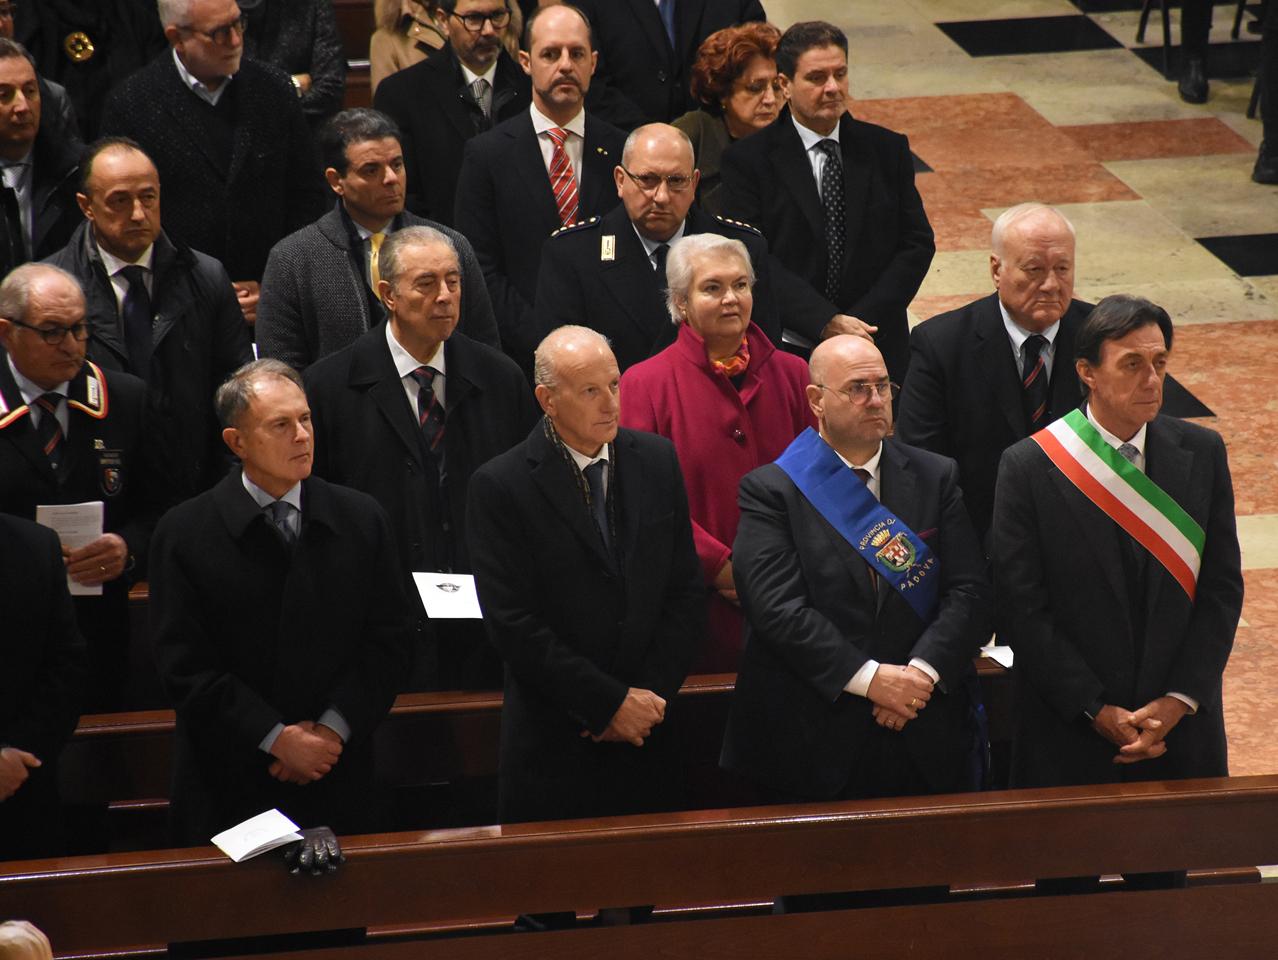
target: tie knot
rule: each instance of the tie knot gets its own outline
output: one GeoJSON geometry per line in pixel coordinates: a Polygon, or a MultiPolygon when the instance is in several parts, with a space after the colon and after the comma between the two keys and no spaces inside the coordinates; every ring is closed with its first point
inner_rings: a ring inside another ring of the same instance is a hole
{"type": "Polygon", "coordinates": [[[368,239],[372,250],[378,252],[384,241],[386,235],[384,231],[380,231],[370,234],[368,239]]]}
{"type": "Polygon", "coordinates": [[[126,266],[117,271],[119,275],[123,276],[127,283],[132,287],[145,283],[145,271],[143,267],[135,264],[126,266]]]}
{"type": "Polygon", "coordinates": [[[268,505],[268,509],[274,521],[278,524],[287,522],[295,509],[289,502],[282,500],[277,500],[268,505]]]}
{"type": "Polygon", "coordinates": [[[1032,359],[1036,359],[1049,342],[1043,335],[1035,334],[1027,338],[1025,342],[1025,347],[1026,355],[1032,359]]]}
{"type": "Polygon", "coordinates": [[[35,403],[43,410],[49,413],[56,413],[59,406],[64,399],[63,395],[55,392],[48,392],[41,395],[35,399],[35,403]]]}
{"type": "Polygon", "coordinates": [[[653,253],[654,266],[658,273],[664,275],[669,249],[669,245],[665,243],[661,243],[654,248],[653,253]]]}
{"type": "Polygon", "coordinates": [[[864,483],[868,485],[872,475],[869,471],[863,468],[854,468],[855,475],[864,483]]]}
{"type": "Polygon", "coordinates": [[[422,365],[418,367],[410,374],[424,391],[433,389],[433,382],[437,372],[434,368],[422,365]]]}
{"type": "Polygon", "coordinates": [[[554,127],[547,130],[548,135],[558,148],[563,148],[569,135],[569,131],[558,127],[554,127]]]}
{"type": "Polygon", "coordinates": [[[471,93],[477,101],[481,100],[487,92],[489,88],[489,83],[487,79],[480,77],[473,81],[470,85],[471,93]]]}
{"type": "Polygon", "coordinates": [[[1139,449],[1134,445],[1130,443],[1124,443],[1119,446],[1118,450],[1119,454],[1125,458],[1130,463],[1135,464],[1136,460],[1140,453],[1139,449]]]}
{"type": "Polygon", "coordinates": [[[818,142],[817,147],[820,150],[826,155],[828,159],[836,161],[840,160],[839,151],[839,143],[832,139],[827,138],[818,142]]]}

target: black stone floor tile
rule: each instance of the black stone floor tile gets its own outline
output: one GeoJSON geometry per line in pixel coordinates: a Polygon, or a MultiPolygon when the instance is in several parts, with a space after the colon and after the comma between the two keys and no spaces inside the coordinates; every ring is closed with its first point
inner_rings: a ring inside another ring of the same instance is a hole
{"type": "MultiPolygon", "coordinates": [[[[1071,0],[1072,4],[1085,13],[1109,13],[1123,11],[1138,11],[1142,8],[1143,0],[1071,0]]],[[[1160,14],[1156,8],[1151,8],[1150,17],[1151,22],[1158,22],[1160,14]]]]}
{"type": "Polygon", "coordinates": [[[1089,18],[1081,14],[1077,15],[936,23],[937,27],[971,56],[975,57],[1121,48],[1122,44],[1089,18]]]}
{"type": "Polygon", "coordinates": [[[1278,274],[1278,233],[1242,235],[1196,238],[1196,241],[1241,276],[1258,276],[1278,274]]]}
{"type": "Polygon", "coordinates": [[[911,152],[914,174],[932,172],[933,170],[925,161],[912,151],[911,152]]]}
{"type": "Polygon", "coordinates": [[[1210,417],[1216,415],[1186,388],[1169,375],[1165,378],[1163,390],[1163,405],[1160,412],[1164,415],[1185,418],[1210,417]]]}
{"type": "MultiPolygon", "coordinates": [[[[1260,62],[1261,44],[1258,40],[1241,40],[1234,42],[1209,44],[1206,64],[1208,78],[1241,78],[1255,75],[1260,62]]],[[[1151,46],[1129,48],[1133,53],[1157,71],[1162,72],[1163,48],[1161,43],[1156,42],[1151,46]]],[[[1168,77],[1178,77],[1181,51],[1178,45],[1169,50],[1168,77]]],[[[1160,35],[1151,28],[1147,34],[1147,40],[1156,41],[1160,35]]]]}

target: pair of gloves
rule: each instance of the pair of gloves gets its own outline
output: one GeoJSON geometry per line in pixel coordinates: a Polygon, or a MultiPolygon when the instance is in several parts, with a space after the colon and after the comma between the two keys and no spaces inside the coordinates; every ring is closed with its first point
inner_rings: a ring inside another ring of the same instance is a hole
{"type": "Polygon", "coordinates": [[[292,874],[297,874],[305,871],[314,876],[335,872],[340,864],[346,861],[337,838],[330,828],[323,826],[301,830],[302,839],[284,846],[284,859],[292,874]]]}

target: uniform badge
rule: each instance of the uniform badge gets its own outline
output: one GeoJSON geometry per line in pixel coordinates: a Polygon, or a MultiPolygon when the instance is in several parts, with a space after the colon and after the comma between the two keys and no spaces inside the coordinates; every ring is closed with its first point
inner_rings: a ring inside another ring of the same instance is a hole
{"type": "Polygon", "coordinates": [[[601,240],[600,256],[601,261],[608,262],[615,261],[615,244],[616,240],[615,235],[602,235],[601,240]]]}
{"type": "Polygon", "coordinates": [[[95,408],[101,405],[101,388],[96,378],[90,377],[86,379],[87,397],[87,401],[90,406],[95,408]]]}
{"type": "Polygon", "coordinates": [[[916,558],[916,550],[904,532],[899,533],[889,539],[888,533],[885,529],[872,538],[871,545],[881,548],[875,553],[875,559],[888,569],[897,573],[907,572],[913,565],[916,558]]]}
{"type": "Polygon", "coordinates": [[[124,472],[122,451],[114,450],[98,449],[98,459],[101,491],[105,497],[113,497],[119,495],[124,489],[124,472]]]}
{"type": "Polygon", "coordinates": [[[64,38],[63,47],[67,56],[72,62],[81,63],[91,59],[95,52],[95,46],[87,34],[82,31],[74,31],[64,38]]]}

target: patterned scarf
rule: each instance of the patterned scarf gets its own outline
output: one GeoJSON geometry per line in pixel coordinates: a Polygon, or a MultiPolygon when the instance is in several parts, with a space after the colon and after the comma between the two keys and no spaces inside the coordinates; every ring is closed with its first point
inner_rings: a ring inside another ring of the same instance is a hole
{"type": "Polygon", "coordinates": [[[740,346],[734,355],[724,360],[710,360],[711,367],[718,374],[728,379],[732,379],[746,372],[750,361],[750,356],[748,346],[748,338],[743,336],[740,346]]]}
{"type": "MultiPolygon", "coordinates": [[[[575,479],[592,525],[596,525],[594,521],[593,502],[589,484],[567,447],[559,436],[549,416],[543,416],[543,432],[549,441],[559,452],[568,465],[575,479]]],[[[619,565],[621,561],[616,520],[616,453],[615,444],[608,444],[609,454],[607,465],[607,509],[610,539],[619,565]]]]}

